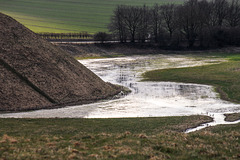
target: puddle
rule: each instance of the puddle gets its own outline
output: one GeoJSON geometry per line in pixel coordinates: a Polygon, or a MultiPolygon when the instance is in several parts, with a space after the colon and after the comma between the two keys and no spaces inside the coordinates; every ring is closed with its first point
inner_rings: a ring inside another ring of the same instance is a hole
{"type": "Polygon", "coordinates": [[[235,124],[240,123],[240,120],[239,120],[232,122],[228,122],[224,120],[225,118],[225,116],[221,113],[214,113],[216,114],[212,113],[214,114],[209,113],[209,116],[213,117],[214,121],[213,119],[213,122],[203,124],[195,128],[191,128],[186,130],[185,133],[189,133],[197,131],[207,127],[219,125],[217,124],[235,124]]]}
{"type": "MultiPolygon", "coordinates": [[[[187,67],[218,63],[225,60],[224,59],[214,58],[202,58],[200,59],[190,55],[148,55],[146,56],[136,56],[116,58],[98,59],[93,59],[81,60],[80,62],[86,66],[105,81],[125,86],[131,89],[132,93],[119,99],[109,100],[91,104],[67,107],[58,109],[42,110],[27,112],[3,114],[0,114],[0,118],[6,118],[10,117],[19,118],[81,118],[112,118],[135,117],[150,117],[173,116],[198,115],[209,115],[214,118],[214,122],[207,124],[210,125],[225,124],[223,114],[229,112],[240,112],[240,105],[221,100],[218,94],[214,92],[214,88],[210,86],[206,85],[193,84],[169,82],[139,82],[141,79],[141,74],[147,71],[156,69],[175,68],[187,67]]],[[[191,133],[192,130],[186,131],[191,133]]]]}

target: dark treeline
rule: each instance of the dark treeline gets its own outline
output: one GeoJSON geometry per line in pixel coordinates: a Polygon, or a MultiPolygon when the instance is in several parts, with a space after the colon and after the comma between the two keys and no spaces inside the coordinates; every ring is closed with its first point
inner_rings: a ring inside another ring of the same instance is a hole
{"type": "Polygon", "coordinates": [[[164,46],[176,47],[183,46],[193,47],[194,46],[205,47],[229,45],[240,45],[240,7],[239,0],[215,0],[211,1],[203,0],[190,0],[181,5],[170,4],[160,5],[156,4],[150,7],[145,5],[141,6],[132,6],[120,5],[115,8],[114,13],[111,19],[111,23],[109,25],[109,30],[115,38],[121,42],[126,42],[130,40],[132,42],[144,42],[149,41],[164,46]]]}
{"type": "Polygon", "coordinates": [[[38,33],[38,36],[39,34],[42,38],[47,39],[57,40],[66,39],[92,39],[93,37],[92,35],[87,33],[88,32],[81,32],[79,33],[38,33]]]}

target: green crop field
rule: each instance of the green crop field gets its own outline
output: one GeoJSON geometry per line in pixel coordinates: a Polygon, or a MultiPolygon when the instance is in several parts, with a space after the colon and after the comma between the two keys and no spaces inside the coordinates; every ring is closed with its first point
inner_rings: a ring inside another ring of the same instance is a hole
{"type": "Polygon", "coordinates": [[[23,24],[30,29],[35,32],[53,32],[57,33],[78,32],[86,31],[90,33],[94,33],[100,31],[107,31],[107,26],[110,21],[111,16],[114,8],[118,5],[124,4],[127,5],[141,5],[145,4],[150,6],[156,3],[160,4],[167,3],[181,3],[185,0],[100,0],[56,0],[52,1],[46,0],[0,0],[0,12],[4,13],[11,16],[23,24]]]}

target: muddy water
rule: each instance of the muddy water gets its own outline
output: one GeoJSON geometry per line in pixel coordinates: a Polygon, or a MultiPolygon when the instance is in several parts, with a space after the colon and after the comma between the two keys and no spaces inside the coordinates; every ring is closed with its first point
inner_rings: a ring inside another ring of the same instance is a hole
{"type": "MultiPolygon", "coordinates": [[[[148,70],[170,68],[175,68],[197,66],[215,63],[218,63],[225,60],[211,57],[207,58],[201,58],[189,55],[154,55],[156,56],[149,55],[147,56],[136,56],[117,58],[80,60],[80,62],[86,66],[99,76],[105,81],[125,86],[131,89],[132,93],[119,99],[114,99],[91,104],[68,107],[57,109],[7,114],[0,114],[0,117],[4,118],[8,117],[25,118],[50,118],[57,117],[61,118],[66,117],[76,118],[80,117],[85,118],[108,118],[131,117],[152,117],[167,116],[200,115],[208,115],[214,117],[214,122],[210,123],[205,126],[225,123],[223,114],[225,113],[240,112],[240,105],[230,103],[219,99],[218,94],[214,92],[214,88],[210,86],[206,85],[180,83],[168,82],[140,82],[141,78],[141,74],[148,70]]],[[[189,130],[188,132],[195,131],[193,130],[189,130]]]]}

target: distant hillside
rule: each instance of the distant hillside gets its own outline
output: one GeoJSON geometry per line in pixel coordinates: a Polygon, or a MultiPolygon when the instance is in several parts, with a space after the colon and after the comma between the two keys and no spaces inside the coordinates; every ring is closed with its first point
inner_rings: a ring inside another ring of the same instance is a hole
{"type": "Polygon", "coordinates": [[[165,3],[181,3],[186,0],[56,0],[52,1],[48,0],[0,0],[0,12],[7,14],[14,18],[23,24],[30,29],[35,32],[56,32],[60,33],[73,32],[77,32],[86,31],[90,33],[94,33],[100,31],[107,31],[107,24],[109,23],[112,12],[116,5],[124,4],[127,5],[142,5],[144,4],[149,5],[165,3]]]}
{"type": "Polygon", "coordinates": [[[48,108],[57,107],[61,105],[80,104],[91,102],[112,96],[120,92],[121,88],[105,82],[98,77],[84,66],[62,50],[45,41],[25,27],[10,17],[0,13],[0,111],[15,111],[35,109],[48,108]]]}

